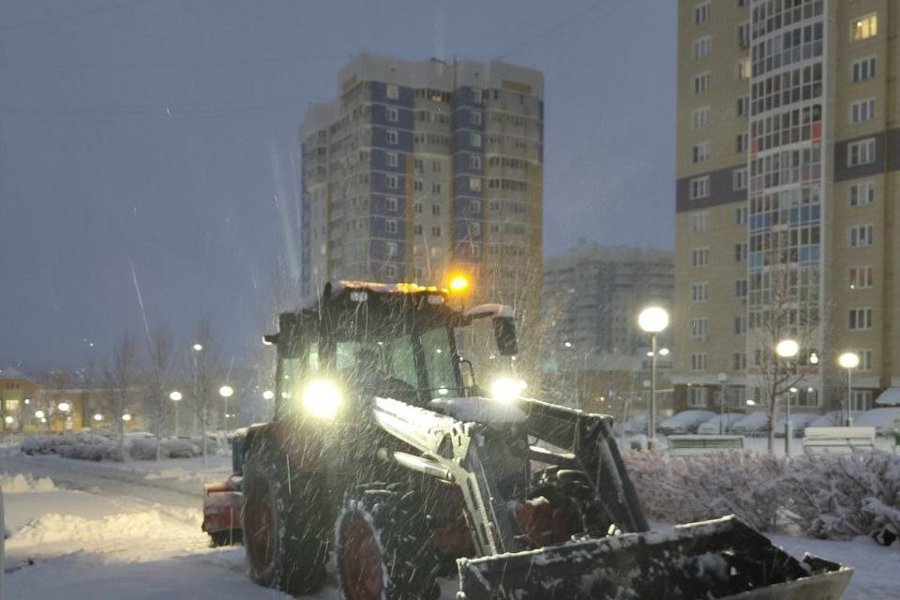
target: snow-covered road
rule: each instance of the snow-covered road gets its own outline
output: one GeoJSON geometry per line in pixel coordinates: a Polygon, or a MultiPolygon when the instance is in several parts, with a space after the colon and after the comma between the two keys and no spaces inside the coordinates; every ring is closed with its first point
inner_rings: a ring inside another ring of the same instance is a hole
{"type": "MultiPolygon", "coordinates": [[[[7,530],[14,535],[8,539],[4,596],[5,600],[94,599],[164,600],[182,598],[219,600],[285,599],[284,594],[256,586],[246,578],[243,548],[210,549],[207,538],[200,530],[201,483],[223,479],[228,471],[228,457],[213,457],[207,469],[199,459],[155,462],[95,463],[46,456],[0,455],[0,483],[4,488],[7,530]]],[[[900,547],[882,548],[865,539],[848,542],[832,542],[773,535],[777,543],[798,556],[808,552],[851,565],[856,571],[845,599],[891,598],[897,595],[897,574],[900,570],[900,547]]],[[[336,600],[339,595],[333,581],[312,599],[336,600]]],[[[446,580],[442,586],[448,599],[453,597],[454,581],[446,580]]]]}

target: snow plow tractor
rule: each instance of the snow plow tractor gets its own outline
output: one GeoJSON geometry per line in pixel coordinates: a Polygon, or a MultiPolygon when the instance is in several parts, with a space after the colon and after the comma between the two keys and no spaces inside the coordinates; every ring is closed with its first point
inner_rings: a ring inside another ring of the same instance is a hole
{"type": "Polygon", "coordinates": [[[840,598],[852,570],[819,558],[794,559],[733,517],[651,532],[612,435],[611,418],[520,397],[515,382],[506,381],[509,392],[485,397],[475,380],[472,364],[457,352],[457,331],[480,319],[490,319],[497,355],[511,364],[517,347],[513,310],[497,303],[455,310],[446,291],[413,285],[342,282],[326,285],[322,297],[311,307],[279,315],[279,332],[265,339],[277,348],[277,386],[274,422],[248,428],[241,455],[241,522],[251,578],[258,583],[297,595],[312,593],[324,583],[329,557],[334,556],[342,597],[352,600],[426,600],[440,597],[436,577],[459,574],[458,600],[511,599],[840,598]]]}

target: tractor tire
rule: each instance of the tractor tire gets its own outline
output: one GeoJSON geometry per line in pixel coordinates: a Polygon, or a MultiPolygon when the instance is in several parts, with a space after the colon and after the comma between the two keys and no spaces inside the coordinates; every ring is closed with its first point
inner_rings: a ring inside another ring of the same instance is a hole
{"type": "Polygon", "coordinates": [[[321,486],[314,483],[308,474],[294,474],[289,485],[284,466],[286,457],[258,451],[248,455],[244,468],[241,520],[243,537],[249,566],[249,575],[253,581],[263,586],[281,590],[292,595],[311,594],[323,585],[326,573],[328,525],[317,494],[321,492],[321,486]]]}
{"type": "Polygon", "coordinates": [[[435,600],[441,592],[434,578],[440,567],[439,560],[432,547],[431,535],[423,509],[421,498],[414,492],[383,488],[364,489],[349,499],[337,520],[335,529],[337,566],[342,598],[346,600],[435,600]]]}

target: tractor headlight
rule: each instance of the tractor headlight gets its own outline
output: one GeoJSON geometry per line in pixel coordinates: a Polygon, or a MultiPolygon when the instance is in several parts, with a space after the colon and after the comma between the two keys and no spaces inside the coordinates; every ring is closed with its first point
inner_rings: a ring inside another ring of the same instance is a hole
{"type": "Polygon", "coordinates": [[[491,384],[491,396],[495,399],[504,402],[509,402],[519,397],[526,386],[525,382],[521,380],[509,377],[499,377],[491,384]]]}
{"type": "Polygon", "coordinates": [[[301,401],[303,407],[306,412],[318,417],[330,419],[336,416],[342,402],[342,394],[340,389],[334,384],[325,380],[317,380],[309,383],[302,392],[301,401]]]}

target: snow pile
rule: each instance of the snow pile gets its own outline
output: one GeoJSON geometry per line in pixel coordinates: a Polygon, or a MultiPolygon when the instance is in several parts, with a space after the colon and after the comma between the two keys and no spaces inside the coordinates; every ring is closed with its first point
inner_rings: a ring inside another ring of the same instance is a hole
{"type": "Polygon", "coordinates": [[[96,461],[107,460],[122,461],[124,458],[117,444],[107,437],[92,433],[78,433],[52,436],[29,437],[21,442],[21,452],[29,455],[38,454],[56,454],[62,457],[96,461]]]}
{"type": "Polygon", "coordinates": [[[52,480],[46,477],[35,479],[30,473],[10,475],[4,473],[0,475],[0,487],[4,494],[15,494],[39,492],[49,492],[57,489],[52,480]]]}
{"type": "Polygon", "coordinates": [[[831,539],[850,539],[859,535],[880,536],[900,533],[900,456],[882,452],[871,452],[848,455],[823,454],[786,459],[750,453],[727,452],[691,457],[666,458],[662,452],[630,451],[622,454],[649,519],[671,523],[684,523],[734,514],[762,531],[776,531],[791,526],[815,537],[831,539]]]}
{"type": "MultiPolygon", "coordinates": [[[[201,454],[201,450],[194,444],[188,440],[178,439],[163,439],[160,443],[160,454],[162,458],[190,458],[201,454]]],[[[156,460],[156,440],[151,438],[149,439],[136,439],[132,440],[128,447],[128,452],[131,458],[137,460],[156,460]]]]}
{"type": "Polygon", "coordinates": [[[144,513],[107,515],[99,519],[87,519],[82,517],[52,513],[41,515],[20,529],[13,537],[17,543],[39,544],[66,541],[76,541],[81,544],[91,542],[120,540],[124,538],[134,538],[149,539],[169,535],[158,511],[149,511],[144,513]]]}

